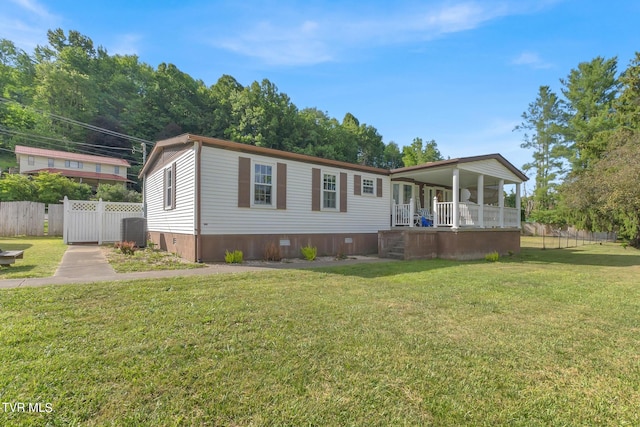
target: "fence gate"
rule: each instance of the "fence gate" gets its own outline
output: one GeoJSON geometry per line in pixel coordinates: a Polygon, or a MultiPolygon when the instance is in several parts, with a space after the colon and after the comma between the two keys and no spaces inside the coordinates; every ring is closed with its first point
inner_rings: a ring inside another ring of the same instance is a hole
{"type": "Polygon", "coordinates": [[[83,243],[96,242],[100,245],[104,242],[114,242],[120,240],[121,222],[122,218],[139,217],[144,217],[143,204],[139,203],[106,202],[100,201],[68,200],[65,196],[64,203],[64,243],[83,243]]]}

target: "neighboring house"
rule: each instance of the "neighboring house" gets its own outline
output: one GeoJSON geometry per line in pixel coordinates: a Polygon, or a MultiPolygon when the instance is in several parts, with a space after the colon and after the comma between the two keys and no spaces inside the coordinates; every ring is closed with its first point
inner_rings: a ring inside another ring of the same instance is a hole
{"type": "Polygon", "coordinates": [[[127,180],[127,172],[130,165],[126,160],[110,157],[83,154],[15,145],[15,151],[20,173],[24,175],[30,175],[45,172],[58,173],[79,182],[88,184],[95,189],[101,183],[126,185],[127,180]]]}
{"type": "Polygon", "coordinates": [[[519,185],[528,178],[498,154],[437,162],[393,171],[187,134],[156,143],[139,176],[143,177],[149,239],[160,247],[193,261],[222,261],[226,250],[242,250],[246,259],[262,259],[269,248],[279,250],[282,257],[299,257],[301,246],[316,246],[320,255],[378,254],[389,257],[395,252],[402,258],[477,258],[495,250],[502,254],[519,251],[519,185]],[[510,209],[504,206],[503,185],[515,184],[518,207],[510,209]],[[414,227],[415,223],[424,224],[424,215],[435,227],[414,227]]]}

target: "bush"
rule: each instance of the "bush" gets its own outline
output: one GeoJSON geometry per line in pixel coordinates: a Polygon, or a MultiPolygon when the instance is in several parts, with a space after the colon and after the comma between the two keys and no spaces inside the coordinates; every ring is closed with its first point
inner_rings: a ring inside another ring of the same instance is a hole
{"type": "Polygon", "coordinates": [[[239,250],[234,250],[233,252],[229,252],[227,249],[225,252],[225,262],[228,263],[242,263],[243,261],[243,252],[239,250]]]}
{"type": "Polygon", "coordinates": [[[135,242],[131,241],[124,241],[122,242],[116,242],[114,245],[115,249],[120,251],[122,254],[127,255],[133,255],[137,249],[135,242]]]}
{"type": "Polygon", "coordinates": [[[279,246],[272,242],[272,243],[268,244],[265,249],[264,258],[265,261],[281,261],[282,258],[279,246]]]}
{"type": "Polygon", "coordinates": [[[496,251],[490,253],[485,256],[485,260],[491,262],[497,262],[499,259],[499,253],[496,251]]]}
{"type": "Polygon", "coordinates": [[[317,248],[309,245],[301,248],[301,252],[303,256],[306,260],[311,261],[315,260],[317,255],[317,248]]]}

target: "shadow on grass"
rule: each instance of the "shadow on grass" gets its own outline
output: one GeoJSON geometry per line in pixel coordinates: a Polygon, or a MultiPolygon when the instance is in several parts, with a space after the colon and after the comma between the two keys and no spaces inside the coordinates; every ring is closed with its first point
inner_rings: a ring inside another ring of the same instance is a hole
{"type": "MultiPolygon", "coordinates": [[[[500,258],[499,263],[523,264],[530,263],[557,263],[575,265],[611,267],[621,267],[640,266],[640,250],[627,248],[625,253],[593,253],[594,248],[589,251],[578,248],[552,249],[522,248],[521,254],[513,256],[500,258]]],[[[486,260],[462,261],[434,259],[430,260],[399,261],[395,262],[374,262],[337,266],[310,267],[304,269],[316,272],[335,274],[365,278],[375,278],[422,272],[444,268],[449,268],[462,265],[487,264],[486,260]]],[[[614,251],[620,251],[617,247],[614,251]]]]}
{"type": "Polygon", "coordinates": [[[436,259],[430,260],[419,260],[388,262],[372,262],[338,266],[329,266],[305,268],[307,270],[322,273],[338,274],[348,276],[355,276],[363,278],[374,278],[407,274],[429,271],[444,268],[449,268],[457,266],[461,264],[472,264],[486,261],[456,261],[436,259]]]}
{"type": "Polygon", "coordinates": [[[30,248],[34,245],[26,243],[10,243],[6,241],[4,241],[0,244],[0,248],[3,252],[4,251],[25,250],[30,248]]]}
{"type": "MultiPolygon", "coordinates": [[[[33,265],[19,265],[13,264],[11,265],[4,265],[0,266],[0,279],[4,279],[3,274],[14,273],[30,272],[30,271],[34,270],[35,266],[33,265]]],[[[18,263],[22,260],[16,260],[16,263],[18,263]]]]}
{"type": "Polygon", "coordinates": [[[627,267],[640,265],[640,251],[633,248],[627,248],[625,254],[615,253],[596,253],[585,251],[584,247],[579,248],[546,249],[536,248],[523,248],[519,256],[513,258],[510,262],[528,262],[551,263],[559,263],[575,265],[615,267],[627,267]]]}

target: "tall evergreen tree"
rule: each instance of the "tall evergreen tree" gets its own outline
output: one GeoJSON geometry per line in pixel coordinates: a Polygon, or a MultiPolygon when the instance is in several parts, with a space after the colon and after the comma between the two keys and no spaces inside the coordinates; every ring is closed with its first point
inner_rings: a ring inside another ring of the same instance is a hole
{"type": "Polygon", "coordinates": [[[590,61],[580,63],[576,69],[572,69],[567,78],[560,80],[563,85],[562,92],[566,100],[567,119],[563,131],[566,140],[571,143],[573,171],[577,173],[587,168],[591,162],[597,160],[606,149],[607,131],[611,131],[615,126],[613,104],[619,90],[619,82],[616,75],[617,71],[617,58],[605,59],[600,56],[590,61]]]}
{"type": "Polygon", "coordinates": [[[525,132],[521,148],[532,149],[533,161],[521,166],[525,172],[535,170],[535,188],[533,194],[533,211],[547,211],[554,208],[556,188],[564,173],[564,159],[568,156],[569,152],[561,132],[561,125],[563,121],[563,115],[558,97],[550,90],[549,86],[541,86],[535,101],[529,104],[528,109],[522,115],[523,122],[513,130],[525,132]]]}

